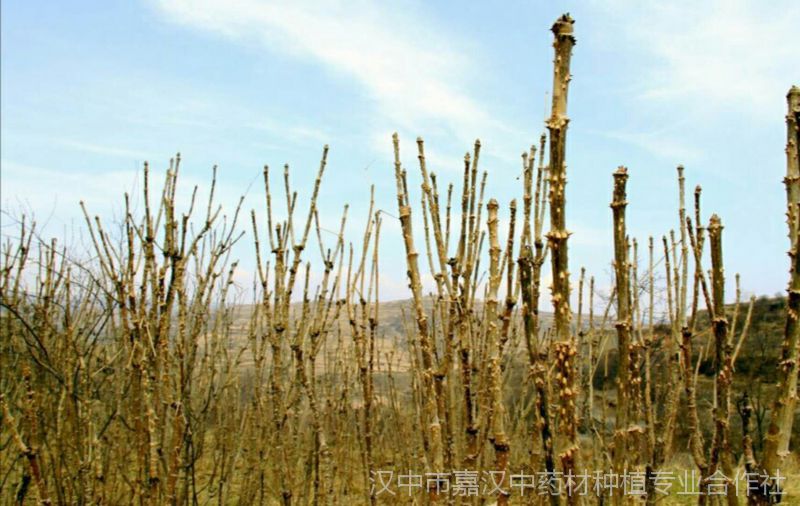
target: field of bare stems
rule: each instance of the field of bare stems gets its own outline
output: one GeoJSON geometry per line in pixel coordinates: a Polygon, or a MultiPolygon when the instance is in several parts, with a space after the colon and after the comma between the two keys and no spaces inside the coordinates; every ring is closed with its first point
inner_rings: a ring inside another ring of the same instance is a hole
{"type": "Polygon", "coordinates": [[[523,154],[519,199],[501,203],[484,195],[480,140],[464,158],[462,181],[443,183],[427,166],[424,142],[393,138],[395,159],[396,204],[372,201],[360,244],[346,243],[347,207],[336,237],[321,234],[317,196],[324,181],[328,148],[324,148],[307,209],[300,209],[287,175],[264,170],[265,223],[241,207],[223,215],[211,189],[209,199],[180,209],[175,197],[180,180],[180,156],[172,160],[163,181],[144,165],[141,211],[134,211],[126,194],[124,219],[114,224],[84,208],[93,256],[76,262],[61,243],[41,239],[34,224],[21,216],[17,233],[3,244],[0,272],[0,504],[280,504],[284,505],[465,504],[701,504],[800,504],[797,405],[800,297],[800,88],[789,90],[786,120],[786,217],[789,255],[788,297],[774,300],[779,325],[771,326],[767,366],[754,370],[753,328],[763,307],[725,294],[724,218],[701,209],[701,189],[686,190],[690,172],[677,167],[675,227],[642,239],[628,236],[626,202],[646,196],[627,194],[628,169],[609,170],[607,194],[613,237],[614,292],[598,298],[593,276],[569,262],[570,224],[565,196],[570,63],[574,42],[573,21],[567,14],[555,21],[552,105],[545,135],[523,154]],[[379,264],[384,221],[399,220],[405,248],[409,301],[382,301],[379,264]],[[230,296],[237,265],[230,252],[246,231],[257,261],[256,288],[245,303],[230,296]],[[403,167],[399,150],[416,149],[418,168],[403,167]],[[434,279],[430,290],[423,286],[424,275],[434,279]],[[499,220],[510,223],[501,235],[499,220]]]}

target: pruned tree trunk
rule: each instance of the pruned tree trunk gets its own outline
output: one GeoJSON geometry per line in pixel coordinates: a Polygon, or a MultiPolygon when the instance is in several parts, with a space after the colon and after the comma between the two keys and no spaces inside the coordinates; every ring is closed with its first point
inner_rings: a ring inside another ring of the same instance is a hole
{"type": "MultiPolygon", "coordinates": [[[[614,182],[613,199],[611,205],[613,212],[614,263],[617,300],[617,320],[616,324],[618,356],[617,379],[617,397],[613,460],[614,471],[621,475],[626,466],[628,410],[630,395],[629,383],[631,334],[632,330],[630,284],[630,267],[628,257],[628,241],[625,223],[627,170],[624,166],[619,168],[614,174],[614,182]]],[[[615,503],[620,504],[622,499],[620,494],[615,494],[615,503]]]]}
{"type": "Polygon", "coordinates": [[[763,466],[768,475],[774,476],[784,459],[789,453],[789,445],[797,401],[798,373],[798,362],[800,349],[800,250],[798,228],[798,218],[800,211],[800,88],[793,86],[788,94],[788,112],[786,117],[787,133],[787,168],[785,182],[787,197],[787,219],[789,231],[790,247],[789,256],[791,261],[786,320],[780,367],[780,379],[778,397],[772,410],[768,433],[765,439],[763,466]]]}
{"type": "Polygon", "coordinates": [[[720,218],[716,215],[712,215],[708,229],[712,269],[712,298],[713,308],[709,308],[709,312],[712,316],[712,327],[714,336],[717,373],[715,380],[714,425],[714,435],[711,450],[709,471],[712,475],[720,470],[729,482],[726,495],[729,506],[736,506],[738,502],[734,485],[731,481],[734,476],[730,443],[730,391],[733,380],[732,353],[732,345],[729,332],[728,320],[725,314],[724,286],[725,282],[722,252],[722,232],[723,228],[720,218]]]}
{"type": "Polygon", "coordinates": [[[570,78],[569,72],[571,53],[575,40],[572,34],[574,21],[568,15],[564,15],[551,27],[555,37],[554,45],[555,50],[552,112],[547,124],[550,135],[549,154],[550,196],[550,230],[547,235],[550,247],[553,277],[552,294],[555,316],[555,328],[556,340],[569,340],[571,335],[570,326],[571,317],[568,254],[567,242],[570,235],[566,228],[565,205],[566,168],[565,157],[567,128],[569,120],[567,116],[567,95],[570,78]]]}
{"type": "MultiPolygon", "coordinates": [[[[395,172],[399,215],[405,247],[407,263],[407,273],[412,294],[415,314],[417,338],[421,347],[423,384],[425,397],[424,402],[425,421],[429,437],[429,447],[428,463],[433,472],[440,472],[443,468],[443,446],[441,424],[438,414],[436,389],[434,383],[434,368],[433,345],[429,333],[427,318],[423,303],[422,286],[418,262],[418,254],[414,245],[411,217],[411,208],[408,194],[405,171],[402,169],[399,157],[399,139],[396,132],[393,137],[395,162],[395,172]]],[[[429,494],[432,500],[437,500],[439,493],[433,490],[429,490],[429,494]]]]}
{"type": "MultiPolygon", "coordinates": [[[[565,13],[553,25],[555,56],[551,115],[547,123],[550,136],[549,156],[550,178],[550,229],[547,235],[551,253],[552,277],[552,299],[554,310],[555,341],[559,344],[559,363],[563,366],[558,387],[562,413],[562,426],[569,445],[560,455],[564,474],[576,474],[580,449],[577,430],[577,405],[576,401],[577,387],[574,383],[577,367],[576,360],[572,359],[577,353],[577,347],[570,328],[571,315],[570,304],[570,280],[568,256],[568,243],[569,233],[566,227],[566,201],[565,197],[566,175],[565,153],[567,128],[569,120],[567,116],[567,101],[570,76],[570,64],[572,49],[575,43],[572,18],[565,13]]],[[[576,504],[581,499],[577,494],[568,493],[568,504],[576,504]]]]}

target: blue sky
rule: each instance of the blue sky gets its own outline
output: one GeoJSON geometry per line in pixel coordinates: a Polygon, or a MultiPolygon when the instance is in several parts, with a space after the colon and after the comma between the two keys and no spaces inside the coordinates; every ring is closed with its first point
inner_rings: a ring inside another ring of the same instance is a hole
{"type": "MultiPolygon", "coordinates": [[[[494,7],[488,2],[275,2],[202,0],[165,2],[7,1],[2,5],[2,158],[2,208],[10,212],[32,211],[50,235],[77,237],[83,225],[77,201],[109,219],[119,212],[122,191],[138,191],[137,172],[146,159],[159,172],[177,150],[183,155],[183,188],[188,196],[193,184],[206,185],[213,165],[218,163],[221,201],[230,211],[244,192],[246,209],[264,207],[260,168],[268,163],[277,177],[284,163],[290,163],[294,187],[306,196],[310,191],[323,143],[332,147],[320,202],[325,227],[335,229],[343,203],[351,203],[350,238],[357,240],[365,217],[370,183],[375,183],[378,206],[396,215],[390,133],[400,132],[402,155],[415,189],[419,183],[414,146],[416,135],[424,136],[431,166],[443,181],[459,182],[463,154],[478,136],[483,144],[482,167],[490,172],[487,193],[504,204],[521,195],[519,154],[541,134],[552,70],[551,23],[566,10],[577,20],[569,105],[568,210],[573,274],[583,265],[607,287],[611,254],[611,173],[619,164],[629,166],[629,229],[643,244],[676,226],[676,165],[685,164],[688,186],[703,185],[705,215],[721,214],[725,228],[725,258],[728,275],[740,271],[744,293],[772,294],[785,288],[787,267],[782,178],[785,170],[785,95],[791,84],[800,84],[800,2],[772,2],[508,2],[494,7]]],[[[406,297],[402,245],[396,223],[386,220],[382,245],[382,294],[386,298],[406,297]]],[[[242,259],[241,281],[246,284],[253,272],[249,241],[236,251],[242,259]]],[[[8,216],[3,217],[3,234],[14,234],[8,216]]]]}

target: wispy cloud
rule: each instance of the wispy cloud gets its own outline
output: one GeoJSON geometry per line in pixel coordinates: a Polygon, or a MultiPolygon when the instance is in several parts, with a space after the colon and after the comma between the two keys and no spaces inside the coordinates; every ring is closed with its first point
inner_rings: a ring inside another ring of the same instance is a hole
{"type": "Polygon", "coordinates": [[[758,2],[743,0],[714,0],[707,2],[680,0],[673,2],[612,0],[594,3],[593,13],[598,24],[614,35],[598,39],[620,55],[620,60],[634,62],[617,97],[627,112],[625,120],[612,128],[595,133],[601,136],[623,142],[644,150],[657,157],[683,163],[702,162],[710,141],[719,141],[721,131],[757,123],[761,125],[773,124],[784,115],[786,92],[793,83],[800,82],[800,67],[797,63],[800,46],[797,29],[800,24],[800,3],[794,1],[758,2]]]}
{"type": "Polygon", "coordinates": [[[143,160],[148,157],[144,152],[113,146],[103,145],[92,143],[77,141],[69,139],[58,139],[54,141],[60,145],[78,151],[109,156],[125,158],[133,158],[139,160],[143,160]]]}
{"type": "MultiPolygon", "coordinates": [[[[0,165],[3,174],[1,207],[12,212],[31,213],[56,216],[60,225],[73,220],[83,221],[79,203],[83,201],[90,213],[105,216],[116,215],[122,211],[123,194],[128,193],[131,197],[132,210],[135,215],[139,211],[142,174],[137,167],[129,170],[115,168],[99,171],[86,170],[72,165],[55,168],[47,168],[2,158],[0,165]],[[42,184],[43,180],[56,184],[42,184]]],[[[208,196],[208,180],[191,173],[184,173],[181,178],[180,187],[176,195],[178,206],[185,210],[190,207],[193,187],[198,187],[197,201],[203,202],[208,196]]],[[[215,192],[216,202],[222,205],[225,213],[232,212],[241,195],[253,197],[256,192],[243,192],[240,187],[220,181],[215,192]]],[[[157,169],[151,176],[152,186],[156,187],[162,183],[164,176],[157,169]]]]}
{"type": "Polygon", "coordinates": [[[262,2],[254,0],[221,1],[217,0],[157,1],[158,9],[171,21],[204,30],[215,32],[238,41],[261,44],[271,50],[317,61],[331,70],[354,80],[366,90],[374,102],[378,112],[396,128],[413,132],[420,125],[436,124],[463,143],[468,143],[478,133],[484,133],[489,129],[504,131],[508,128],[494,117],[463,88],[472,69],[466,51],[443,32],[442,27],[429,26],[421,19],[382,4],[359,2],[355,5],[342,2],[262,2]]]}
{"type": "Polygon", "coordinates": [[[136,170],[121,170],[115,169],[94,173],[72,168],[53,169],[21,163],[12,160],[4,159],[0,163],[3,174],[2,185],[3,193],[2,208],[12,212],[33,213],[38,217],[52,215],[58,217],[59,225],[67,224],[72,220],[80,220],[81,216],[79,202],[84,201],[89,208],[102,214],[110,214],[114,211],[115,192],[131,192],[136,188],[138,175],[136,170]],[[44,180],[58,184],[42,184],[44,180]],[[111,195],[108,189],[113,189],[111,195]]]}
{"type": "Polygon", "coordinates": [[[251,128],[267,132],[272,136],[277,137],[283,140],[298,142],[304,142],[309,141],[321,144],[329,142],[331,136],[326,130],[300,125],[285,124],[269,119],[261,119],[250,124],[251,128]]]}
{"type": "Polygon", "coordinates": [[[635,84],[641,98],[675,105],[684,102],[694,105],[692,114],[715,113],[722,109],[740,111],[756,119],[771,118],[780,115],[784,97],[791,84],[800,80],[800,67],[797,63],[800,52],[800,40],[797,35],[800,24],[800,2],[754,2],[742,0],[715,0],[711,2],[635,2],[620,0],[601,5],[610,12],[615,12],[620,32],[651,64],[645,64],[639,79],[635,84]]]}
{"type": "Polygon", "coordinates": [[[638,147],[659,157],[669,160],[684,163],[696,161],[701,155],[697,149],[660,131],[640,132],[642,131],[610,131],[608,130],[596,133],[607,138],[617,140],[638,147]]]}

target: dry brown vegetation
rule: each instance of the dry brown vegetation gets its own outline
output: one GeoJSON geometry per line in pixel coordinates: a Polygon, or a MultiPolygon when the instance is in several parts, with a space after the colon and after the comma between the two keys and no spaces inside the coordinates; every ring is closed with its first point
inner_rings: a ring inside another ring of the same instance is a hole
{"type": "Polygon", "coordinates": [[[226,216],[214,199],[214,180],[208,201],[176,206],[181,157],[172,160],[162,187],[154,191],[148,166],[143,169],[143,212],[135,213],[126,194],[124,220],[113,227],[84,210],[94,256],[73,261],[62,244],[40,241],[34,224],[21,219],[18,236],[4,243],[0,276],[0,401],[1,407],[0,500],[4,504],[479,504],[604,504],[655,503],[742,504],[797,503],[796,468],[790,449],[797,404],[800,297],[800,159],[800,88],[788,95],[786,191],[791,264],[788,299],[779,312],[785,328],[769,330],[783,345],[780,358],[753,372],[750,336],[755,300],[741,305],[737,281],[736,304],[726,305],[722,218],[702,215],[698,186],[692,211],[686,209],[684,169],[678,166],[676,229],[648,239],[646,256],[626,230],[627,168],[614,171],[608,194],[613,222],[615,288],[603,301],[595,292],[594,277],[569,273],[566,187],[567,99],[574,21],[566,15],[556,20],[552,107],[545,135],[522,156],[521,206],[483,197],[487,174],[479,169],[481,142],[464,158],[462,184],[444,186],[427,167],[423,140],[417,139],[419,194],[400,160],[400,139],[393,137],[397,211],[404,242],[411,301],[380,304],[379,259],[383,219],[396,219],[380,210],[373,197],[360,245],[346,243],[347,206],[336,239],[324,241],[316,202],[329,153],[325,146],[307,210],[300,210],[286,170],[281,193],[272,190],[269,168],[264,169],[266,224],[251,213],[249,227],[240,227],[240,206],[226,216]],[[231,295],[236,264],[229,254],[245,228],[251,228],[257,267],[256,291],[246,305],[231,295]],[[568,477],[586,471],[641,476],[645,487],[636,494],[590,484],[584,493],[567,493],[568,477]],[[727,493],[686,496],[661,492],[658,477],[696,469],[699,489],[727,486],[727,493]],[[383,480],[417,472],[420,486],[384,492],[383,480]],[[458,471],[476,472],[478,496],[459,497],[468,476],[458,471]],[[752,378],[767,375],[769,386],[755,394],[752,378]],[[550,294],[553,312],[539,312],[544,293],[550,294]],[[657,318],[657,293],[665,299],[664,319],[657,318]],[[742,487],[737,494],[732,479],[746,472],[742,487]],[[508,219],[507,236],[500,236],[499,220],[508,219]],[[424,273],[435,281],[429,291],[422,284],[424,273]],[[549,266],[552,286],[542,286],[549,266]]]}

